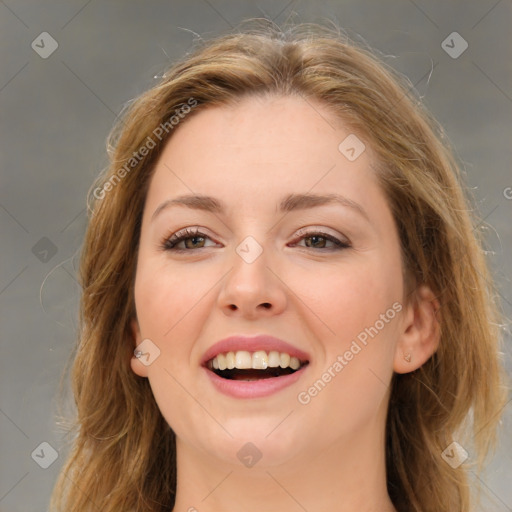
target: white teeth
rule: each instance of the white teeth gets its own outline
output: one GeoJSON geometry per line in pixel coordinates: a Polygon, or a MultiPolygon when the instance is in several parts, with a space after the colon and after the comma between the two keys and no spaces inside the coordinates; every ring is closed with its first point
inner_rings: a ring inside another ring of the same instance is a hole
{"type": "Polygon", "coordinates": [[[272,368],[275,368],[280,366],[280,357],[279,352],[275,351],[270,351],[272,352],[269,352],[268,362],[268,366],[272,368]]]}
{"type": "Polygon", "coordinates": [[[277,351],[272,351],[268,352],[262,350],[252,353],[245,351],[230,352],[223,354],[221,353],[214,357],[209,364],[210,368],[221,370],[230,369],[259,369],[264,370],[268,368],[276,368],[280,367],[284,369],[289,367],[295,370],[300,369],[301,363],[299,359],[286,353],[281,353],[277,351]]]}
{"type": "Polygon", "coordinates": [[[266,352],[264,351],[258,351],[252,354],[252,368],[255,369],[266,369],[268,365],[268,356],[266,352]]]}
{"type": "Polygon", "coordinates": [[[233,369],[235,366],[235,356],[234,352],[228,352],[225,357],[226,357],[226,365],[227,369],[233,369]]]}
{"type": "MultiPolygon", "coordinates": [[[[252,358],[250,352],[246,351],[237,351],[235,355],[235,367],[239,369],[248,369],[252,368],[252,358]]],[[[222,354],[218,354],[217,357],[222,356],[222,354]]]]}
{"type": "Polygon", "coordinates": [[[291,368],[295,370],[299,368],[300,366],[300,361],[295,357],[291,357],[289,365],[291,368]]]}
{"type": "Polygon", "coordinates": [[[285,368],[288,367],[291,359],[290,355],[286,353],[280,353],[280,366],[281,368],[285,368]]]}
{"type": "Polygon", "coordinates": [[[226,368],[226,360],[225,355],[221,354],[218,354],[217,358],[218,362],[219,370],[225,370],[226,368]]]}

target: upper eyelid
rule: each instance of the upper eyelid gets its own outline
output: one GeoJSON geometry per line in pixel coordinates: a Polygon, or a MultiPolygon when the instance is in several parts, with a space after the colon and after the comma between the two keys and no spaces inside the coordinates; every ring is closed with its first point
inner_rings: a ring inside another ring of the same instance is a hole
{"type": "Polygon", "coordinates": [[[332,236],[336,238],[341,238],[341,241],[345,240],[349,243],[351,243],[350,239],[345,234],[341,233],[334,233],[330,232],[325,228],[320,227],[316,226],[307,226],[309,227],[301,228],[296,231],[294,236],[301,236],[318,233],[332,236]]]}

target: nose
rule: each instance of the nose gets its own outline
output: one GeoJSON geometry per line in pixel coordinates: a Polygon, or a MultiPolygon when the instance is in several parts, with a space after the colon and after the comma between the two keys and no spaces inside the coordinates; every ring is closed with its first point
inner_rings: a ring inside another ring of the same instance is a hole
{"type": "Polygon", "coordinates": [[[270,262],[265,250],[255,259],[246,258],[243,252],[235,252],[232,259],[232,268],[221,282],[221,288],[218,298],[218,304],[226,315],[243,317],[249,319],[256,319],[260,317],[269,317],[280,313],[285,309],[287,300],[286,287],[275,268],[271,268],[270,262]]]}

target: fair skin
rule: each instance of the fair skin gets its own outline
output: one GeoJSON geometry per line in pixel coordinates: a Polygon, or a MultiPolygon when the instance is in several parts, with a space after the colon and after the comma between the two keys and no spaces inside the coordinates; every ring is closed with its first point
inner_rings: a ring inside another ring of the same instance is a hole
{"type": "Polygon", "coordinates": [[[161,353],[148,367],[134,356],[130,365],[137,375],[148,378],[158,407],[176,435],[178,479],[174,512],[296,511],[383,512],[395,511],[386,490],[384,432],[392,372],[405,373],[420,367],[436,349],[440,335],[434,315],[435,299],[428,287],[419,288],[415,302],[404,291],[398,234],[387,201],[376,181],[372,165],[375,161],[369,145],[358,158],[350,162],[337,147],[352,132],[341,123],[331,122],[324,106],[295,97],[249,98],[231,106],[208,108],[189,117],[174,133],[157,163],[147,195],[142,224],[135,285],[136,320],[132,325],[136,345],[149,338],[161,353]],[[272,334],[310,354],[309,364],[295,383],[263,398],[237,398],[219,393],[200,364],[203,353],[217,341],[233,334],[272,334]],[[351,345],[365,328],[372,326],[397,302],[403,307],[337,374],[306,404],[298,400],[351,345]],[[291,193],[339,194],[358,204],[363,211],[336,203],[279,213],[280,200],[291,193]],[[165,207],[152,219],[155,210],[167,200],[191,193],[212,196],[226,205],[224,213],[215,213],[178,206],[165,207]],[[161,240],[182,229],[197,226],[205,238],[190,238],[178,244],[182,253],[159,249],[161,240]],[[248,235],[254,238],[264,252],[249,264],[235,250],[248,235]],[[247,442],[254,443],[262,457],[253,467],[245,467],[236,454],[247,442]],[[352,245],[333,251],[334,244],[319,235],[318,230],[352,245]]]}

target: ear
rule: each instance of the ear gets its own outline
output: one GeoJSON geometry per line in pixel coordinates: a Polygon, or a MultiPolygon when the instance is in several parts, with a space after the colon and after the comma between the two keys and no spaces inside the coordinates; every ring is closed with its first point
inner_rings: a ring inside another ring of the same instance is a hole
{"type": "Polygon", "coordinates": [[[440,339],[440,304],[431,290],[428,286],[422,285],[414,292],[415,296],[404,310],[403,322],[395,352],[394,363],[394,372],[399,373],[407,373],[415,370],[422,366],[434,353],[438,347],[440,339]]]}
{"type": "MultiPolygon", "coordinates": [[[[141,363],[139,359],[133,354],[130,363],[132,371],[137,375],[141,377],[148,377],[147,366],[141,363]]],[[[133,336],[134,342],[134,351],[137,346],[142,342],[142,337],[140,332],[140,328],[138,322],[135,318],[131,320],[131,328],[133,336]]]]}

